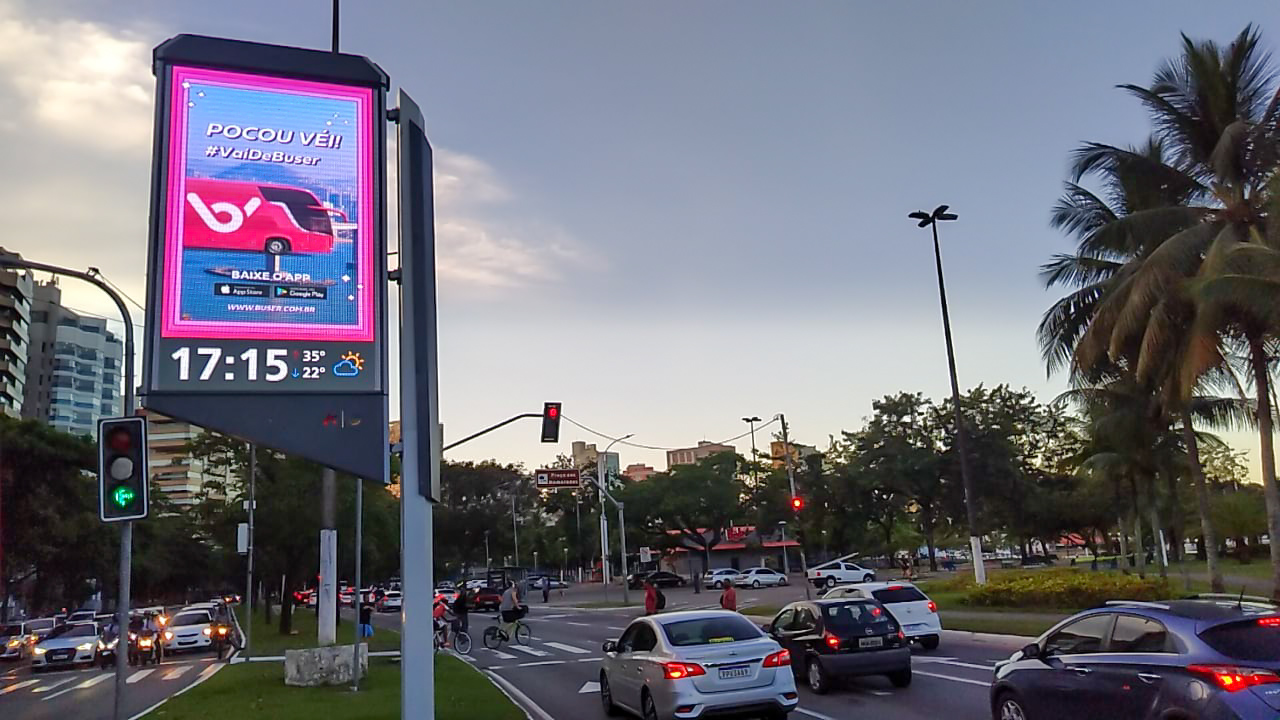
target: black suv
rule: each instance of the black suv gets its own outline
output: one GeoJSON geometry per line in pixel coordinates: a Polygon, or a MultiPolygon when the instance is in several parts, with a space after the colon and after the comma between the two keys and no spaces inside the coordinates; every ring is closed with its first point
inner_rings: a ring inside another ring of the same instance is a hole
{"type": "Polygon", "coordinates": [[[646,581],[659,588],[664,587],[680,587],[684,586],[686,582],[684,578],[673,573],[665,571],[656,571],[654,572],[641,572],[631,575],[628,580],[629,586],[633,589],[637,589],[643,586],[646,581]]]}
{"type": "Polygon", "coordinates": [[[882,604],[871,598],[842,598],[797,602],[784,607],[764,631],[790,652],[793,672],[806,679],[811,690],[819,694],[827,692],[836,681],[843,677],[870,675],[886,675],[895,687],[906,687],[912,682],[910,645],[894,618],[882,604]]]}
{"type": "Polygon", "coordinates": [[[1221,596],[1200,596],[1193,599],[1153,602],[1118,601],[1070,617],[996,667],[991,693],[992,713],[999,720],[1061,720],[1083,718],[1123,718],[1137,720],[1274,720],[1280,716],[1280,608],[1265,599],[1221,596]]]}

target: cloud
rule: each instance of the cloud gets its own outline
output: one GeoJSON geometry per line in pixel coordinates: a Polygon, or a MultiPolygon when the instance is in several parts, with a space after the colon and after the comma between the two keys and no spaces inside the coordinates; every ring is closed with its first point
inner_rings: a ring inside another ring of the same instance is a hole
{"type": "Polygon", "coordinates": [[[109,151],[135,152],[149,148],[154,81],[150,71],[150,46],[138,37],[98,24],[69,19],[45,20],[23,15],[23,5],[16,0],[0,0],[0,94],[7,112],[4,130],[26,134],[31,127],[50,133],[67,142],[109,151]]]}

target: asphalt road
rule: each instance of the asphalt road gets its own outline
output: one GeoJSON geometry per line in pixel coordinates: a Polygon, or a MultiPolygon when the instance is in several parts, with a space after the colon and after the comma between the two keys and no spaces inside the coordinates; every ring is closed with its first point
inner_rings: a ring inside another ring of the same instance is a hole
{"type": "MultiPolygon", "coordinates": [[[[97,668],[51,671],[33,675],[27,662],[0,665],[0,717],[22,720],[111,720],[114,700],[114,670],[102,671],[97,668]]],[[[131,718],[222,667],[213,654],[207,653],[171,656],[162,665],[143,668],[130,667],[126,683],[125,717],[131,718]]]]}
{"type": "MultiPolygon", "coordinates": [[[[532,629],[533,639],[528,647],[504,645],[495,652],[484,648],[480,639],[483,628],[496,622],[492,613],[472,613],[470,622],[473,648],[467,660],[509,687],[537,720],[593,720],[605,717],[599,705],[598,682],[602,642],[617,638],[639,611],[630,609],[582,610],[541,604],[535,596],[527,621],[532,629]]],[[[990,717],[988,689],[994,666],[1026,641],[947,631],[938,650],[926,653],[917,649],[913,659],[913,684],[907,689],[894,689],[887,679],[877,677],[856,679],[827,695],[817,696],[800,686],[800,706],[792,718],[830,720],[854,717],[874,717],[895,720],[985,720],[990,717]]],[[[667,592],[671,611],[715,604],[717,594],[692,596],[693,600],[675,599],[667,592]]],[[[395,628],[400,618],[394,615],[375,615],[375,626],[395,628]]]]}

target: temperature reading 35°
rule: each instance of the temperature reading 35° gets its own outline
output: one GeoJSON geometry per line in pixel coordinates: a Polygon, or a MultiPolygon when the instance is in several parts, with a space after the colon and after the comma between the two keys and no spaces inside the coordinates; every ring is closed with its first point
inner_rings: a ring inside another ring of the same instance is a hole
{"type": "Polygon", "coordinates": [[[307,363],[320,362],[326,355],[326,350],[302,350],[302,362],[307,363]]]}

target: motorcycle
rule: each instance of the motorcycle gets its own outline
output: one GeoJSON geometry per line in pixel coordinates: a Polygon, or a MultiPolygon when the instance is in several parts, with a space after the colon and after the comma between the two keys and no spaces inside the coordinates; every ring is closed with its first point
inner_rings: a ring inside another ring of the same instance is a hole
{"type": "Polygon", "coordinates": [[[159,637],[156,631],[148,629],[130,633],[129,665],[145,665],[149,662],[160,665],[161,651],[159,637]]]}
{"type": "Polygon", "coordinates": [[[218,659],[224,659],[228,650],[232,644],[232,634],[230,625],[224,622],[216,622],[212,627],[211,637],[218,659]]]}

